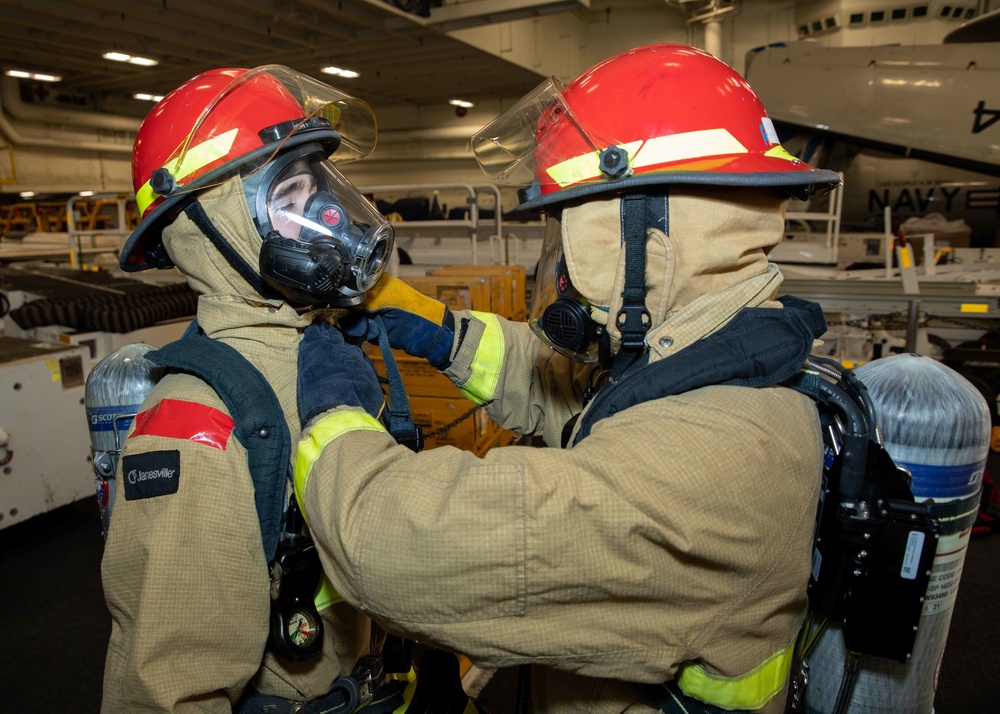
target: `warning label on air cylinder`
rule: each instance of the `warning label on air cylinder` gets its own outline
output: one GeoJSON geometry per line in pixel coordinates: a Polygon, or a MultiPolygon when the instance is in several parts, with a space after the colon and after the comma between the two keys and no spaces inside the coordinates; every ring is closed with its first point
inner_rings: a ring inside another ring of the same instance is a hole
{"type": "Polygon", "coordinates": [[[909,534],[900,576],[905,579],[914,580],[917,576],[919,569],[919,565],[920,555],[923,550],[925,539],[925,534],[918,531],[911,531],[909,534]]]}
{"type": "Polygon", "coordinates": [[[954,605],[963,568],[970,531],[966,530],[962,533],[940,537],[922,611],[923,616],[936,615],[950,610],[954,605]]]}

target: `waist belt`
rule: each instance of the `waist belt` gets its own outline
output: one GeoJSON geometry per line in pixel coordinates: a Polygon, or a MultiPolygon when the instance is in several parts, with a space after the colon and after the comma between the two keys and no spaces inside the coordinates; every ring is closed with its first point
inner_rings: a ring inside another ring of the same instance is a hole
{"type": "Polygon", "coordinates": [[[234,714],[348,714],[363,709],[366,714],[386,714],[399,708],[404,702],[403,692],[408,682],[396,680],[386,681],[384,668],[379,658],[364,658],[357,665],[351,675],[338,678],[326,694],[308,701],[298,701],[261,693],[248,687],[233,710],[234,714]]]}

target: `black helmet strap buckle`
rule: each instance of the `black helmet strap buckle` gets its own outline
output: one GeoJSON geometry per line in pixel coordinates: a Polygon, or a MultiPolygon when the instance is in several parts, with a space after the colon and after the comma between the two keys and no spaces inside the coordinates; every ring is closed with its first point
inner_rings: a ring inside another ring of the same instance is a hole
{"type": "Polygon", "coordinates": [[[613,361],[610,377],[611,381],[617,380],[646,350],[645,337],[651,327],[651,317],[646,305],[646,226],[663,223],[665,228],[668,217],[667,194],[663,192],[655,195],[629,194],[622,197],[620,210],[622,235],[625,248],[625,275],[621,307],[615,317],[615,324],[621,335],[621,346],[613,361]]]}

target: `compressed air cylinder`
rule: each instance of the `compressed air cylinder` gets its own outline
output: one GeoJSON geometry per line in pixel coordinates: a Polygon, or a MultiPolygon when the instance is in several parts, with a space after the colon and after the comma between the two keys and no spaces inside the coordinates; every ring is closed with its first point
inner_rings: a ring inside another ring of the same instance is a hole
{"type": "MultiPolygon", "coordinates": [[[[951,512],[940,518],[941,531],[911,659],[905,664],[872,656],[863,657],[860,672],[847,711],[853,714],[931,714],[935,691],[973,520],[978,509],[978,497],[988,452],[991,427],[990,411],[983,396],[962,375],[928,357],[906,353],[876,360],[854,370],[871,393],[883,433],[885,448],[896,464],[912,473],[912,491],[918,502],[933,498],[934,504],[949,504],[951,512]]],[[[808,660],[810,669],[805,701],[807,713],[833,713],[844,672],[845,650],[841,627],[831,625],[821,636],[808,660]]]]}
{"type": "Polygon", "coordinates": [[[116,488],[115,474],[122,443],[143,400],[163,374],[163,368],[146,359],[144,355],[155,347],[144,343],[134,343],[123,347],[101,360],[92,370],[87,379],[85,390],[85,404],[91,439],[95,485],[102,518],[102,534],[106,537],[114,503],[116,488]]]}

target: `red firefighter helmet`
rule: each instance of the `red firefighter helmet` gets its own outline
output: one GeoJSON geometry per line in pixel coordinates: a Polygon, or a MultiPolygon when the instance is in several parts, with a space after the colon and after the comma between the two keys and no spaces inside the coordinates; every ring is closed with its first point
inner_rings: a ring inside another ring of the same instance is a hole
{"type": "Polygon", "coordinates": [[[483,170],[497,182],[525,187],[521,209],[530,209],[594,193],[660,183],[697,183],[722,185],[787,187],[794,194],[835,187],[841,180],[834,172],[812,168],[784,150],[761,102],[746,81],[730,67],[704,51],[684,45],[658,44],[627,51],[596,65],[567,86],[552,77],[473,137],[473,149],[483,170]]]}
{"type": "Polygon", "coordinates": [[[266,65],[252,69],[214,69],[198,75],[171,92],[156,105],[140,126],[133,148],[132,176],[141,222],[125,243],[119,263],[126,272],[164,266],[160,231],[196,191],[256,172],[283,150],[307,142],[317,142],[340,163],[365,157],[373,150],[377,133],[373,111],[366,103],[281,65],[266,65]]]}

